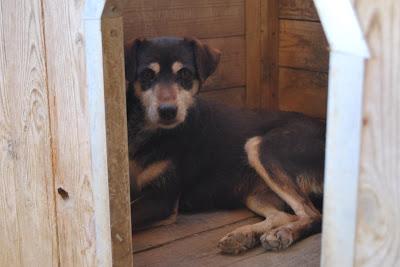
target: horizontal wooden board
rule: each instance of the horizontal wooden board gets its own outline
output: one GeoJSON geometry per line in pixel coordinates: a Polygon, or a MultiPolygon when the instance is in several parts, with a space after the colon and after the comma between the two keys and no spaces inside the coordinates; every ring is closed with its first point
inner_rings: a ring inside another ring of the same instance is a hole
{"type": "Polygon", "coordinates": [[[262,253],[253,257],[247,257],[230,265],[230,267],[241,267],[245,266],[258,267],[272,266],[277,267],[320,267],[321,243],[321,234],[317,234],[310,237],[294,245],[288,249],[278,252],[268,252],[262,253]]]}
{"type": "Polygon", "coordinates": [[[290,19],[300,20],[319,21],[318,13],[317,12],[314,5],[313,0],[279,0],[279,18],[290,19]]]}
{"type": "Polygon", "coordinates": [[[123,11],[124,21],[124,29],[125,39],[128,40],[139,37],[170,36],[194,36],[200,38],[209,38],[244,35],[244,0],[200,0],[196,1],[184,0],[169,1],[165,0],[138,0],[136,1],[127,1],[123,11]]]}
{"type": "MultiPolygon", "coordinates": [[[[230,212],[224,212],[225,224],[213,229],[207,229],[198,233],[173,240],[171,242],[134,254],[134,266],[189,266],[193,267],[202,266],[294,266],[298,267],[304,266],[310,267],[319,266],[320,244],[320,239],[321,235],[315,235],[294,245],[285,251],[277,252],[266,252],[263,248],[259,247],[235,256],[221,254],[217,248],[218,240],[233,230],[241,226],[252,224],[260,221],[262,219],[257,217],[245,218],[238,221],[226,222],[230,212]]],[[[219,217],[219,212],[215,212],[208,215],[202,214],[188,215],[185,222],[176,226],[176,229],[170,234],[179,233],[180,228],[186,229],[201,224],[206,225],[211,223],[219,217]],[[197,216],[195,220],[192,220],[193,216],[197,216]]],[[[169,230],[162,227],[157,234],[153,229],[153,239],[163,232],[168,232],[169,230]]]]}
{"type": "Polygon", "coordinates": [[[203,90],[208,90],[224,88],[235,87],[239,87],[244,86],[246,82],[245,63],[245,40],[244,36],[235,37],[221,38],[202,40],[204,42],[208,44],[212,47],[219,49],[222,53],[220,63],[215,73],[208,79],[204,85],[203,90]]]}
{"type": "Polygon", "coordinates": [[[221,227],[227,224],[230,224],[250,218],[255,217],[253,213],[247,210],[237,210],[235,211],[224,211],[201,213],[188,215],[184,214],[179,215],[175,224],[165,226],[134,233],[133,238],[133,251],[136,253],[170,243],[173,241],[198,234],[202,232],[221,227]]]}
{"type": "MultiPolygon", "coordinates": [[[[226,266],[242,259],[241,257],[233,257],[220,254],[217,247],[218,240],[228,233],[241,226],[259,222],[261,219],[252,217],[238,222],[225,225],[215,229],[194,235],[166,244],[158,248],[153,249],[134,254],[133,259],[134,266],[153,266],[151,267],[160,266],[183,266],[226,266]]],[[[262,248],[248,252],[246,256],[253,256],[262,253],[262,248]]]]}
{"type": "Polygon", "coordinates": [[[304,69],[318,71],[323,71],[327,72],[329,68],[329,51],[327,42],[321,24],[316,22],[289,20],[280,20],[279,60],[279,65],[281,66],[304,69]]]}
{"type": "Polygon", "coordinates": [[[201,92],[199,97],[211,101],[224,104],[228,106],[232,106],[234,107],[241,108],[245,106],[245,88],[241,87],[237,88],[232,88],[217,90],[201,92]]]}
{"type": "Polygon", "coordinates": [[[280,68],[279,73],[279,109],[287,111],[298,111],[314,117],[326,118],[328,82],[328,74],[321,72],[315,72],[284,68],[280,68]]]}

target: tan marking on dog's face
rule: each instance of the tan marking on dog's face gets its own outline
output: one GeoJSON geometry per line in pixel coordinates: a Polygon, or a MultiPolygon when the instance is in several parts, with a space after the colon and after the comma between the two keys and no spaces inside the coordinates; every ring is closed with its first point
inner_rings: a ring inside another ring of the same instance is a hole
{"type": "Polygon", "coordinates": [[[158,178],[164,173],[172,166],[172,164],[170,160],[162,160],[164,161],[160,161],[153,163],[146,167],[141,169],[133,178],[136,186],[138,190],[140,190],[145,186],[158,178]]]}
{"type": "Polygon", "coordinates": [[[160,70],[160,64],[156,62],[152,62],[154,63],[150,63],[148,66],[148,68],[152,70],[157,74],[159,74],[160,70]]]}
{"type": "Polygon", "coordinates": [[[175,61],[172,65],[172,72],[175,74],[177,74],[179,70],[181,70],[183,68],[183,64],[181,62],[177,61],[175,61]]]}
{"type": "Polygon", "coordinates": [[[140,100],[145,110],[145,115],[146,127],[149,129],[154,129],[158,128],[171,129],[185,121],[189,108],[194,104],[195,100],[194,96],[196,95],[199,89],[199,81],[194,79],[192,88],[189,90],[184,89],[178,83],[174,83],[166,88],[161,88],[159,84],[155,84],[153,87],[143,91],[139,81],[135,81],[135,94],[140,100]],[[177,113],[176,120],[173,124],[164,125],[160,123],[160,118],[158,112],[158,107],[162,104],[167,104],[175,104],[177,107],[177,113]]]}

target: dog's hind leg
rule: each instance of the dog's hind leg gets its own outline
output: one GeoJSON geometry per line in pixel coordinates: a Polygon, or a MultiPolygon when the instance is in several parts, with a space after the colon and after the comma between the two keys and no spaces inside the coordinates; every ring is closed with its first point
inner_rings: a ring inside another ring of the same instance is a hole
{"type": "Polygon", "coordinates": [[[284,203],[275,193],[266,188],[265,190],[258,190],[247,197],[245,203],[248,208],[257,214],[264,217],[264,221],[255,224],[243,226],[229,233],[219,241],[218,247],[223,253],[232,254],[237,254],[245,251],[259,245],[260,243],[260,237],[279,226],[296,220],[295,216],[281,211],[283,209],[284,203]]]}
{"type": "Polygon", "coordinates": [[[307,196],[281,166],[279,158],[275,157],[280,151],[272,151],[270,155],[266,156],[268,144],[271,148],[276,140],[260,137],[253,137],[246,142],[245,149],[248,156],[249,164],[253,167],[268,186],[272,190],[283,200],[288,204],[293,211],[295,215],[294,219],[289,222],[284,222],[268,232],[265,232],[260,238],[261,243],[265,249],[272,250],[279,250],[287,247],[295,241],[315,231],[319,230],[321,222],[321,214],[314,206],[307,196]],[[260,157],[261,143],[265,142],[262,149],[263,157],[260,157]]]}

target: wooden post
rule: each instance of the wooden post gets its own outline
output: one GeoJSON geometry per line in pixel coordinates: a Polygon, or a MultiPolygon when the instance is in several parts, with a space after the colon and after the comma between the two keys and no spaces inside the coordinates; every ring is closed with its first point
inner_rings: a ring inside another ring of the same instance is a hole
{"type": "Polygon", "coordinates": [[[400,126],[400,34],[400,1],[396,0],[377,1],[369,0],[355,0],[355,7],[371,51],[371,58],[367,61],[364,81],[363,117],[360,165],[360,172],[357,209],[357,224],[355,250],[355,266],[400,266],[400,232],[399,228],[400,214],[400,136],[399,132],[400,126]]]}
{"type": "Polygon", "coordinates": [[[129,170],[126,109],[124,62],[123,28],[122,11],[123,1],[107,1],[103,12],[102,21],[104,81],[106,116],[107,138],[108,168],[109,180],[111,227],[113,266],[119,267],[132,266],[133,262],[131,220],[129,170]]]}

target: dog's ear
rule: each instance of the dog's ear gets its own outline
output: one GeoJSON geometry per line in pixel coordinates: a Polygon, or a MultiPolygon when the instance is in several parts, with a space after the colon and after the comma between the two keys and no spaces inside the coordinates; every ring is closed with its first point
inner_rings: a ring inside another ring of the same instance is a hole
{"type": "Polygon", "coordinates": [[[142,39],[134,39],[136,40],[130,42],[124,47],[125,53],[125,77],[128,82],[132,82],[135,81],[136,77],[137,61],[137,51],[143,41],[142,39]]]}
{"type": "Polygon", "coordinates": [[[221,53],[220,51],[200,42],[198,39],[190,37],[184,37],[185,41],[189,42],[193,47],[194,54],[197,71],[200,79],[203,82],[211,75],[215,72],[219,63],[220,59],[221,53]]]}

